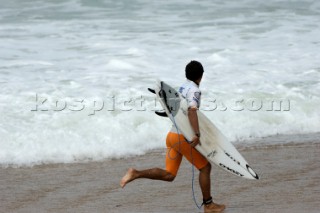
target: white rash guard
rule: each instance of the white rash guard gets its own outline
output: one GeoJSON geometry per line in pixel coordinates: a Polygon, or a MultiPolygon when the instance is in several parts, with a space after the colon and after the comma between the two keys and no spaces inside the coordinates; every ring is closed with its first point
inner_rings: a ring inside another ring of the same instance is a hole
{"type": "MultiPolygon", "coordinates": [[[[201,100],[201,92],[198,85],[192,81],[188,80],[179,88],[179,93],[186,99],[188,104],[188,108],[195,108],[199,109],[201,100]]],[[[177,128],[173,125],[170,131],[171,132],[178,133],[177,128]]],[[[179,132],[181,135],[180,131],[179,132]]]]}

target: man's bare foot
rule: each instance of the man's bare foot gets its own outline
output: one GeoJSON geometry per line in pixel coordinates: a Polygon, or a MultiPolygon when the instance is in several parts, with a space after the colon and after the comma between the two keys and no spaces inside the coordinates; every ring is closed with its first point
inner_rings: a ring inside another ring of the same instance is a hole
{"type": "Polygon", "coordinates": [[[120,185],[123,189],[125,186],[125,185],[135,179],[134,174],[136,171],[135,169],[131,168],[129,169],[128,169],[127,173],[124,175],[120,182],[120,185]]]}
{"type": "Polygon", "coordinates": [[[225,209],[225,205],[221,204],[222,205],[214,203],[212,201],[212,203],[205,205],[204,206],[204,213],[208,213],[221,212],[225,209]]]}

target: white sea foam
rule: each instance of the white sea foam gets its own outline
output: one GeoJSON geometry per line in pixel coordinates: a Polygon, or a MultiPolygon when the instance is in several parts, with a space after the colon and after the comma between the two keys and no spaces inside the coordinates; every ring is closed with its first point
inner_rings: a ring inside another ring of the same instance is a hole
{"type": "Polygon", "coordinates": [[[200,60],[204,65],[205,73],[201,87],[203,94],[202,111],[233,141],[239,144],[243,140],[277,134],[298,134],[319,132],[320,126],[320,57],[319,50],[320,40],[319,3],[312,1],[295,1],[281,2],[274,0],[262,3],[253,0],[220,2],[210,1],[166,1],[146,2],[125,0],[114,2],[105,0],[93,1],[68,0],[63,2],[51,2],[41,1],[36,4],[32,1],[2,3],[0,10],[0,85],[0,137],[0,165],[31,165],[45,163],[62,163],[93,160],[142,154],[151,149],[165,147],[166,131],[170,129],[170,122],[164,118],[158,117],[152,112],[160,107],[155,105],[154,97],[145,89],[152,86],[158,77],[177,87],[184,82],[184,66],[192,59],[200,60]],[[269,110],[272,102],[284,102],[282,110],[269,110]],[[253,100],[255,104],[263,103],[261,109],[256,111],[257,105],[251,106],[253,100]]]}

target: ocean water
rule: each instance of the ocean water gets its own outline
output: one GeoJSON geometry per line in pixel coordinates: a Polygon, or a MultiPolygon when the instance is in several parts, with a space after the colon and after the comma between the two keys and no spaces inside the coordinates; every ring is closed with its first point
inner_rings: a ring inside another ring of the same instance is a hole
{"type": "Polygon", "coordinates": [[[201,109],[222,131],[234,144],[250,139],[254,143],[254,139],[279,134],[302,134],[320,132],[320,2],[315,0],[296,1],[276,0],[265,1],[247,0],[242,1],[180,0],[167,1],[121,0],[117,1],[105,0],[16,0],[8,1],[0,0],[0,137],[0,165],[27,166],[38,164],[94,161],[142,154],[151,149],[164,147],[166,134],[171,125],[168,119],[158,117],[152,111],[160,108],[153,96],[145,88],[152,87],[157,78],[177,87],[184,82],[184,67],[191,60],[199,60],[203,64],[205,72],[201,87],[203,96],[201,109]]]}

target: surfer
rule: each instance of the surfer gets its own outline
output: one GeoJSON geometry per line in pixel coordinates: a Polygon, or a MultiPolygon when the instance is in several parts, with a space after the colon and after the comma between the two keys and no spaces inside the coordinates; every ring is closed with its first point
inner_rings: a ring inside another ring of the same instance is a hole
{"type": "Polygon", "coordinates": [[[166,160],[166,169],[154,168],[143,170],[137,170],[133,168],[128,169],[127,173],[123,177],[120,182],[120,186],[123,188],[128,183],[139,178],[143,178],[166,181],[170,182],[174,180],[179,169],[183,156],[199,170],[199,182],[203,198],[204,212],[220,212],[225,209],[225,205],[221,205],[213,202],[211,194],[211,183],[210,179],[211,165],[194,147],[201,144],[200,139],[201,135],[200,135],[197,112],[200,106],[201,94],[199,87],[204,71],[202,64],[197,61],[192,61],[185,67],[185,74],[188,81],[180,87],[179,91],[188,103],[188,115],[190,123],[195,133],[194,137],[190,143],[188,143],[183,135],[178,133],[180,132],[174,125],[167,135],[166,142],[167,149],[166,160]]]}

